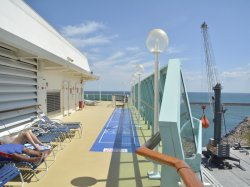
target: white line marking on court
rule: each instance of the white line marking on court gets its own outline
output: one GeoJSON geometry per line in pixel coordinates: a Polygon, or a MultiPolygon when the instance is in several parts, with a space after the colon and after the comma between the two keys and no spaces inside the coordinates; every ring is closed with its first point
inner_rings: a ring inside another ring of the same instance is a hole
{"type": "Polygon", "coordinates": [[[106,129],[110,126],[114,128],[115,129],[114,127],[118,127],[116,128],[117,130],[119,125],[113,126],[110,125],[112,124],[116,124],[112,122],[119,122],[119,120],[117,120],[113,121],[114,116],[115,117],[120,118],[121,112],[121,110],[119,109],[115,109],[114,113],[113,113],[111,118],[109,119],[108,123],[105,128],[105,130],[104,130],[102,135],[99,140],[98,143],[102,143],[106,141],[102,141],[104,135],[107,134],[108,134],[106,129]]]}
{"type": "Polygon", "coordinates": [[[117,149],[109,148],[105,148],[104,147],[103,152],[128,152],[128,150],[126,149],[117,149]]]}
{"type": "Polygon", "coordinates": [[[135,134],[134,136],[135,132],[134,134],[134,129],[132,121],[133,121],[132,118],[132,114],[130,110],[129,109],[130,115],[129,114],[130,118],[130,122],[132,130],[133,137],[134,145],[136,145],[135,134]]]}
{"type": "MultiPolygon", "coordinates": [[[[106,130],[104,130],[104,131],[98,142],[99,143],[101,143],[101,139],[102,139],[104,135],[106,130]]],[[[113,117],[109,118],[108,123],[107,127],[108,126],[112,118],[114,117],[114,113],[116,113],[116,110],[112,115],[112,116],[113,117]]]]}
{"type": "MultiPolygon", "coordinates": [[[[114,144],[114,142],[100,142],[100,144],[106,144],[104,143],[108,144],[106,143],[110,144],[114,144]]],[[[123,143],[120,145],[131,145],[131,143],[123,143]]]]}
{"type": "MultiPolygon", "coordinates": [[[[102,134],[102,135],[99,140],[98,143],[103,144],[107,143],[110,144],[114,144],[114,141],[111,142],[107,141],[103,141],[104,137],[104,135],[110,135],[117,134],[117,132],[119,125],[114,126],[117,128],[114,128],[115,127],[110,125],[112,125],[114,121],[112,121],[114,117],[114,116],[118,116],[118,113],[120,118],[121,113],[120,111],[116,109],[116,110],[112,115],[108,121],[107,123],[108,123],[105,128],[102,134]],[[111,126],[112,130],[111,128],[112,131],[108,131],[111,129],[109,129],[106,128],[110,126],[111,126]]],[[[128,115],[130,119],[129,125],[131,126],[125,127],[126,128],[130,128],[128,129],[132,128],[133,141],[134,141],[134,145],[136,145],[135,135],[133,134],[135,134],[132,121],[132,114],[130,110],[129,111],[129,115],[128,115]]],[[[122,143],[122,145],[131,145],[132,142],[128,143],[122,143]]],[[[120,121],[116,121],[114,122],[118,122],[120,121]]],[[[128,136],[130,134],[129,132],[128,136]]]]}

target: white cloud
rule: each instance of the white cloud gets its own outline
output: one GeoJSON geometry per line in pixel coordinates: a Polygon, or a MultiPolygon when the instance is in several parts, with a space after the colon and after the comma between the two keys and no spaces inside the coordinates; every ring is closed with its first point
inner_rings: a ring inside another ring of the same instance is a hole
{"type": "Polygon", "coordinates": [[[104,59],[99,60],[94,62],[98,67],[98,68],[103,69],[101,70],[107,69],[107,72],[112,66],[116,65],[121,67],[130,66],[134,68],[136,64],[140,64],[143,63],[143,52],[133,53],[129,53],[124,50],[123,52],[121,51],[116,52],[108,57],[104,59]]]}
{"type": "Polygon", "coordinates": [[[191,72],[186,72],[184,71],[183,73],[185,77],[185,79],[189,81],[192,80],[202,79],[204,76],[201,76],[203,75],[199,72],[193,72],[189,71],[191,72]]]}
{"type": "Polygon", "coordinates": [[[168,53],[171,54],[177,54],[182,52],[183,50],[179,48],[175,47],[168,47],[167,50],[168,53]]]}
{"type": "Polygon", "coordinates": [[[115,53],[106,59],[108,60],[106,61],[113,61],[118,60],[123,57],[124,57],[125,53],[124,55],[124,52],[119,51],[115,53]]]}
{"type": "Polygon", "coordinates": [[[131,51],[135,52],[139,50],[141,48],[137,47],[127,47],[126,49],[127,51],[131,51]]]}
{"type": "Polygon", "coordinates": [[[90,51],[91,52],[97,53],[101,51],[100,50],[99,48],[91,48],[90,51]]]}
{"type": "Polygon", "coordinates": [[[180,57],[182,58],[178,58],[181,62],[192,61],[197,61],[197,60],[187,57],[180,57]]]}
{"type": "MultiPolygon", "coordinates": [[[[250,92],[249,82],[250,80],[250,66],[248,65],[243,66],[245,67],[237,67],[232,70],[223,71],[223,72],[219,74],[220,76],[221,81],[223,89],[222,91],[225,92],[250,92]]],[[[200,72],[196,71],[184,71],[183,73],[186,86],[188,91],[207,91],[208,87],[207,86],[207,79],[206,75],[202,75],[200,72]]]]}
{"type": "MultiPolygon", "coordinates": [[[[105,58],[99,58],[99,60],[95,61],[94,62],[95,65],[92,70],[96,73],[101,75],[101,79],[100,81],[102,85],[103,90],[110,90],[114,89],[119,90],[129,90],[129,86],[131,79],[132,75],[135,71],[137,63],[138,64],[143,64],[145,68],[145,73],[143,74],[143,78],[147,73],[148,72],[147,68],[149,65],[153,66],[152,62],[148,63],[150,62],[143,63],[145,62],[144,57],[144,52],[129,50],[125,49],[120,51],[117,51],[105,58]]],[[[93,82],[93,84],[88,84],[87,89],[90,90],[94,90],[98,89],[97,85],[93,82]]]]}
{"type": "Polygon", "coordinates": [[[93,33],[99,30],[102,30],[106,28],[106,26],[104,24],[93,21],[90,21],[83,23],[79,25],[68,25],[63,27],[61,31],[64,36],[69,37],[75,36],[78,35],[85,35],[93,33]]]}
{"type": "Polygon", "coordinates": [[[229,71],[226,71],[222,72],[222,78],[228,79],[229,77],[229,79],[232,78],[249,79],[250,79],[250,68],[249,66],[247,70],[247,66],[245,69],[241,69],[229,71]]]}
{"type": "Polygon", "coordinates": [[[98,45],[107,44],[111,42],[111,40],[117,37],[118,37],[118,35],[110,36],[97,35],[97,36],[90,37],[86,38],[81,38],[77,37],[69,38],[69,39],[73,45],[74,45],[81,48],[82,47],[90,46],[94,46],[98,45]]]}
{"type": "Polygon", "coordinates": [[[114,35],[106,34],[105,32],[107,27],[102,23],[97,22],[93,21],[88,21],[78,25],[70,25],[64,26],[61,30],[61,32],[64,36],[66,38],[74,45],[79,48],[83,48],[91,46],[95,46],[95,47],[99,45],[107,44],[111,43],[111,41],[119,36],[118,34],[112,34],[114,35]]]}

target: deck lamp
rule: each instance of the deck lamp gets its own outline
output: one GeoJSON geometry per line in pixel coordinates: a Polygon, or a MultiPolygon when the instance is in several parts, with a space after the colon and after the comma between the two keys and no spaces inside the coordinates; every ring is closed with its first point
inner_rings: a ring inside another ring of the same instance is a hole
{"type": "MultiPolygon", "coordinates": [[[[159,64],[158,57],[159,53],[162,53],[167,47],[169,40],[168,42],[168,37],[165,31],[164,31],[160,29],[154,29],[149,32],[146,42],[146,45],[149,51],[155,55],[155,60],[154,64],[155,68],[154,75],[154,125],[153,132],[154,134],[158,132],[159,126],[158,128],[159,110],[159,64]]],[[[160,178],[160,173],[159,173],[157,164],[154,164],[154,166],[153,171],[148,172],[149,178],[153,179],[160,178]]],[[[158,151],[158,146],[156,146],[155,151],[158,151]]]]}
{"type": "Polygon", "coordinates": [[[140,115],[141,99],[141,87],[140,89],[141,80],[140,80],[142,73],[143,75],[144,69],[143,65],[139,64],[141,65],[137,65],[136,68],[136,73],[138,76],[138,104],[137,102],[138,106],[138,125],[137,127],[141,128],[140,121],[140,115]]]}
{"type": "Polygon", "coordinates": [[[131,77],[130,86],[130,95],[129,104],[132,105],[133,105],[133,100],[132,96],[133,92],[133,80],[131,77]]]}
{"type": "MultiPolygon", "coordinates": [[[[103,100],[102,99],[102,92],[101,83],[101,79],[98,80],[99,94],[99,101],[103,100]]],[[[96,94],[95,98],[97,101],[98,95],[98,94],[96,94]]],[[[100,77],[100,74],[96,74],[96,76],[100,77]]]]}
{"type": "Polygon", "coordinates": [[[134,102],[133,103],[135,108],[136,99],[135,94],[135,83],[137,76],[137,75],[135,72],[132,77],[134,85],[133,88],[134,86],[133,93],[133,100],[134,102]]]}
{"type": "Polygon", "coordinates": [[[99,82],[99,101],[102,101],[102,93],[101,84],[99,82]]]}
{"type": "Polygon", "coordinates": [[[135,84],[135,78],[136,78],[134,74],[133,74],[131,78],[131,97],[133,107],[135,104],[135,92],[134,94],[135,90],[134,88],[135,84]]]}

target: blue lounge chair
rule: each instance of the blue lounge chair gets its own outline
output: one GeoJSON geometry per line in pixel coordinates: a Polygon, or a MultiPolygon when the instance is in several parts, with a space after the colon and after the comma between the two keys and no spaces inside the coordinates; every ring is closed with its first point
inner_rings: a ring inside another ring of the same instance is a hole
{"type": "Polygon", "coordinates": [[[72,131],[77,131],[79,135],[80,138],[82,134],[82,124],[79,122],[62,122],[61,120],[57,119],[51,119],[47,116],[41,111],[39,112],[38,113],[38,114],[46,123],[56,127],[61,128],[62,126],[65,127],[65,126],[71,130],[72,131]]]}
{"type": "MultiPolygon", "coordinates": [[[[48,168],[47,164],[45,160],[38,165],[33,164],[29,162],[19,161],[15,161],[17,160],[13,159],[12,155],[4,152],[0,151],[0,166],[3,166],[11,164],[16,166],[20,171],[28,171],[32,173],[38,181],[47,173],[48,169],[48,168]],[[44,165],[44,167],[37,167],[41,165],[44,165]],[[39,174],[38,174],[39,172],[43,172],[39,174]]],[[[22,182],[23,184],[23,179],[20,175],[22,182]]],[[[4,169],[3,171],[5,171],[4,169]]]]}
{"type": "Polygon", "coordinates": [[[5,164],[1,166],[0,167],[0,187],[2,187],[7,183],[18,176],[19,175],[22,184],[20,186],[24,187],[24,183],[22,175],[17,167],[13,164],[5,164]]]}
{"type": "Polygon", "coordinates": [[[34,118],[32,119],[34,123],[32,129],[33,133],[36,134],[39,140],[45,143],[54,142],[62,142],[66,137],[69,139],[69,143],[71,140],[70,131],[68,127],[66,126],[57,126],[53,124],[50,124],[46,122],[42,119],[34,119],[34,118]]]}

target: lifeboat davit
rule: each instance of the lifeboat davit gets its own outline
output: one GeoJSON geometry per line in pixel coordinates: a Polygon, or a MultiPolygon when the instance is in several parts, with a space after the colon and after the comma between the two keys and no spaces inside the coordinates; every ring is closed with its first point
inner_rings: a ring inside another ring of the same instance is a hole
{"type": "Polygon", "coordinates": [[[207,119],[205,115],[204,114],[201,118],[202,127],[205,128],[209,128],[209,120],[207,119]]]}
{"type": "Polygon", "coordinates": [[[201,119],[202,127],[204,128],[208,128],[209,126],[209,121],[206,117],[205,114],[206,105],[203,104],[201,107],[203,111],[202,117],[199,119],[201,119]]]}

